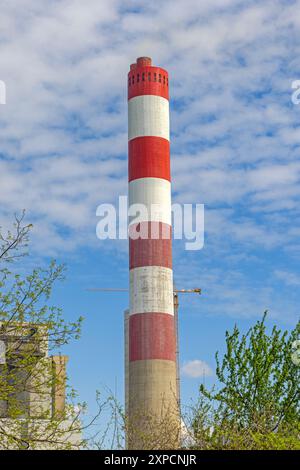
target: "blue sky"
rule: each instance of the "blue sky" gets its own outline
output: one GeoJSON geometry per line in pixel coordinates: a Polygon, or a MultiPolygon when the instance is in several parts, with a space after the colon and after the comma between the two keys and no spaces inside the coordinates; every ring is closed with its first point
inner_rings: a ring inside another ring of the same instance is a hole
{"type": "Polygon", "coordinates": [[[291,102],[292,81],[300,78],[299,50],[300,1],[176,0],[160,2],[105,0],[15,1],[1,3],[0,78],[7,86],[7,105],[0,105],[0,176],[1,226],[8,226],[15,211],[27,210],[28,221],[34,223],[30,263],[43,264],[52,257],[68,265],[67,281],[55,289],[53,301],[62,306],[68,319],[85,316],[82,339],[64,350],[70,354],[69,370],[73,384],[93,409],[94,390],[104,385],[116,390],[121,400],[123,391],[123,311],[128,305],[128,294],[89,293],[85,289],[91,287],[128,287],[127,243],[123,241],[100,242],[95,235],[97,220],[95,214],[98,204],[116,201],[119,195],[127,193],[127,114],[126,89],[128,65],[141,55],[152,56],[154,64],[169,69],[171,91],[171,152],[174,202],[205,203],[205,246],[200,252],[187,252],[180,241],[174,242],[174,272],[177,288],[202,287],[204,296],[182,296],[180,314],[181,362],[186,373],[182,377],[182,395],[185,402],[196,393],[201,377],[189,377],[199,372],[199,362],[183,366],[190,361],[205,361],[207,383],[213,383],[214,352],[224,348],[224,332],[237,322],[244,331],[268,309],[270,325],[275,322],[283,328],[293,328],[299,316],[300,200],[299,124],[300,108],[291,102]]]}

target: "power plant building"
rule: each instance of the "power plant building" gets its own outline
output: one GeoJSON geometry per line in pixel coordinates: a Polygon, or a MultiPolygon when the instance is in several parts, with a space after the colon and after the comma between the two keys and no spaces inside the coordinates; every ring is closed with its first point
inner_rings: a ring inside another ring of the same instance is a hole
{"type": "Polygon", "coordinates": [[[23,449],[49,450],[71,448],[79,448],[82,439],[79,420],[74,419],[74,413],[66,413],[66,401],[65,397],[67,356],[59,355],[48,356],[48,331],[45,326],[25,323],[12,323],[4,326],[0,324],[0,450],[25,448],[23,449]]]}

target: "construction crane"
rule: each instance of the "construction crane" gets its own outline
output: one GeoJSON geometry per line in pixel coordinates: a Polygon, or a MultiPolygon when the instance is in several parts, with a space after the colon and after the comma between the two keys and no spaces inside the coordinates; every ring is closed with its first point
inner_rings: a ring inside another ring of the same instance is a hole
{"type": "Polygon", "coordinates": [[[174,298],[174,315],[175,329],[176,351],[176,381],[177,397],[179,409],[180,409],[180,381],[179,358],[179,337],[178,316],[179,305],[178,294],[181,293],[185,294],[187,293],[192,294],[190,293],[201,295],[201,290],[200,288],[190,289],[176,289],[175,287],[173,292],[174,298]]]}
{"type": "MultiPolygon", "coordinates": [[[[176,384],[178,405],[180,406],[180,382],[179,359],[179,349],[178,318],[179,302],[178,298],[178,294],[196,294],[200,295],[202,291],[200,288],[188,289],[178,289],[174,287],[173,291],[174,299],[174,319],[175,329],[176,351],[176,384]]],[[[122,288],[88,288],[87,291],[94,292],[128,292],[130,289],[122,288]]]]}
{"type": "MultiPolygon", "coordinates": [[[[87,288],[86,291],[95,292],[127,292],[130,290],[127,288],[87,288]]],[[[174,294],[181,293],[194,293],[201,294],[201,290],[200,288],[190,289],[176,289],[175,287],[174,292],[174,294]]]]}

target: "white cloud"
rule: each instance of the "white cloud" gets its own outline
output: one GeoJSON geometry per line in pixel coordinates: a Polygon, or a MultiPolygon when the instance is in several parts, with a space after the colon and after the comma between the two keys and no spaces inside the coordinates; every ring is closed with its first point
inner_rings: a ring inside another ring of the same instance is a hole
{"type": "Polygon", "coordinates": [[[294,247],[297,240],[289,224],[282,233],[281,225],[270,220],[269,214],[288,213],[287,222],[299,215],[299,167],[298,160],[299,128],[299,109],[290,102],[291,82],[297,75],[299,8],[300,2],[239,0],[195,1],[166,0],[163,4],[114,0],[90,0],[87,4],[78,0],[57,2],[28,0],[23,6],[15,0],[1,4],[1,78],[7,85],[7,104],[0,109],[1,148],[0,198],[3,215],[27,207],[37,226],[36,235],[43,237],[42,247],[54,250],[64,246],[64,226],[73,232],[72,250],[88,242],[88,234],[93,234],[96,223],[95,210],[99,202],[112,201],[121,193],[126,193],[126,155],[127,149],[126,76],[129,64],[139,55],[151,55],[155,63],[166,67],[170,72],[172,115],[172,162],[173,186],[177,201],[200,202],[215,214],[207,217],[207,234],[214,234],[214,242],[224,243],[224,235],[233,243],[246,247],[250,244],[270,248],[284,245],[294,247]],[[56,235],[46,240],[43,235],[48,231],[56,235]]]}
{"type": "MultiPolygon", "coordinates": [[[[161,4],[154,2],[118,0],[95,0],[25,1],[10,0],[1,4],[0,50],[1,66],[0,77],[7,85],[7,104],[0,107],[0,225],[7,226],[13,212],[28,209],[28,221],[34,222],[34,249],[39,253],[55,256],[67,253],[76,255],[77,248],[100,244],[95,236],[96,208],[101,202],[112,202],[127,191],[127,146],[126,76],[129,64],[141,55],[150,55],[155,63],[169,69],[171,89],[172,172],[175,201],[205,203],[205,243],[203,252],[191,255],[174,246],[174,273],[178,285],[203,287],[203,298],[190,300],[193,314],[199,311],[199,301],[207,314],[247,318],[260,315],[268,307],[272,318],[294,320],[298,315],[299,299],[282,291],[285,286],[297,287],[299,274],[287,265],[300,256],[299,239],[300,216],[299,125],[300,106],[291,105],[291,84],[298,76],[300,1],[268,0],[202,0],[166,0],[161,4]],[[283,252],[287,260],[283,266],[276,264],[276,255],[283,252]],[[279,291],[272,285],[282,281],[279,291]]],[[[126,244],[114,243],[113,248],[123,252],[126,244]]],[[[112,243],[102,243],[101,250],[112,250],[112,243]]]]}
{"type": "Polygon", "coordinates": [[[279,280],[283,282],[288,286],[299,286],[300,284],[300,276],[297,274],[293,272],[286,271],[280,270],[275,270],[274,274],[279,280]]]}
{"type": "Polygon", "coordinates": [[[183,375],[191,378],[208,377],[213,375],[213,372],[209,365],[204,361],[200,360],[192,360],[187,362],[182,366],[181,371],[183,375]]]}

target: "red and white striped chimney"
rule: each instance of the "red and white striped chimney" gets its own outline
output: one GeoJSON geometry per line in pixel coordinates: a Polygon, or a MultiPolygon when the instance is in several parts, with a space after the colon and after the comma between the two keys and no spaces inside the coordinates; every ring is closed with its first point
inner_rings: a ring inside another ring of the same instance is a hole
{"type": "Polygon", "coordinates": [[[140,218],[139,223],[129,222],[130,293],[129,329],[129,421],[142,414],[156,418],[162,417],[177,409],[176,382],[176,350],[173,295],[171,220],[170,148],[169,135],[169,84],[167,71],[159,67],[152,66],[150,58],[142,57],[131,65],[128,77],[128,126],[129,163],[128,167],[129,179],[129,206],[142,203],[147,209],[148,215],[140,218]],[[148,230],[148,238],[137,238],[132,234],[139,232],[145,234],[148,230]]]}

